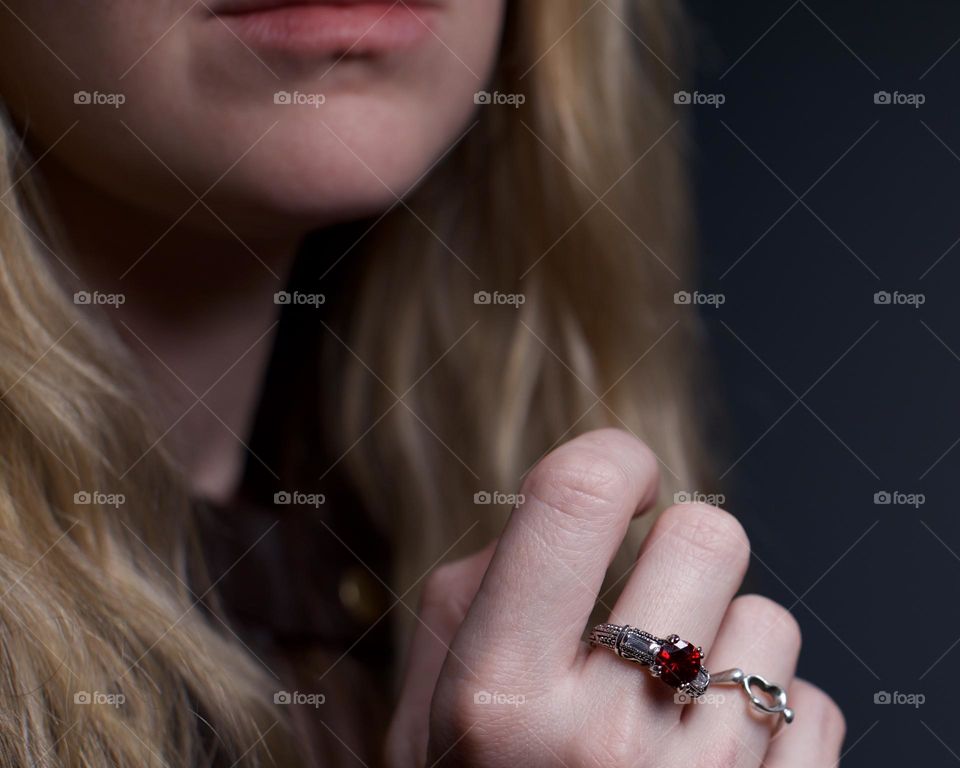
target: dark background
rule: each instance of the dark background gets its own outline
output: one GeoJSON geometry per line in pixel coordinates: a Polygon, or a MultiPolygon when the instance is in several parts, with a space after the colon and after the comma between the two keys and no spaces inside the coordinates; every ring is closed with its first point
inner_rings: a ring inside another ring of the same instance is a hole
{"type": "Polygon", "coordinates": [[[960,526],[957,515],[960,420],[956,398],[960,383],[960,216],[960,3],[951,0],[886,3],[762,0],[687,2],[698,60],[696,82],[678,78],[678,88],[725,95],[725,105],[684,107],[691,122],[691,155],[696,176],[704,292],[724,295],[724,305],[702,309],[729,426],[727,458],[721,465],[728,507],[743,520],[755,548],[750,587],[792,607],[805,632],[799,673],[829,690],[845,710],[849,727],[843,766],[950,765],[960,762],[960,736],[953,685],[960,646],[960,526]],[[922,106],[874,104],[876,91],[923,94],[922,106]],[[923,306],[874,304],[877,291],[923,295],[923,306]],[[923,504],[875,504],[874,495],[881,492],[925,495],[923,504]],[[924,695],[922,705],[874,703],[880,691],[924,695]]]}

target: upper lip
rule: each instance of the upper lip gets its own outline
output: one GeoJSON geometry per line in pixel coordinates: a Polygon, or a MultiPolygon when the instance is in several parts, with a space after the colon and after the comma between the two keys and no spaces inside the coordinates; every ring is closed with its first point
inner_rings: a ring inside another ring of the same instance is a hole
{"type": "Polygon", "coordinates": [[[225,0],[215,6],[214,11],[217,15],[236,15],[263,11],[292,6],[320,5],[337,6],[377,5],[387,6],[404,4],[413,7],[419,7],[437,5],[437,0],[382,0],[225,0]]]}

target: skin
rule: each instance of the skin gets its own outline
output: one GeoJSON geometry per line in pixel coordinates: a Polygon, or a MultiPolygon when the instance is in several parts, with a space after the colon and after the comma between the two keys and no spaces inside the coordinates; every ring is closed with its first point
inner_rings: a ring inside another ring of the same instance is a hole
{"type": "Polygon", "coordinates": [[[209,13],[224,0],[93,0],[8,0],[0,28],[0,86],[4,99],[21,122],[28,122],[36,145],[49,148],[75,120],[80,120],[69,140],[57,145],[51,155],[83,180],[147,211],[176,217],[182,213],[183,187],[143,145],[200,195],[259,140],[259,144],[204,199],[242,235],[276,237],[382,209],[410,186],[465,128],[474,111],[473,97],[494,64],[501,23],[502,0],[479,3],[446,0],[435,24],[436,33],[416,48],[373,59],[349,56],[339,60],[253,51],[209,13]],[[123,93],[127,102],[120,108],[75,106],[74,93],[80,90],[123,93]],[[274,105],[274,93],[283,90],[326,95],[323,108],[274,105]]]}
{"type": "Polygon", "coordinates": [[[171,427],[163,442],[179,458],[197,493],[224,504],[239,481],[245,449],[278,314],[272,294],[283,289],[300,240],[309,230],[382,211],[413,186],[469,126],[475,113],[474,93],[482,87],[496,60],[504,0],[439,0],[432,34],[414,48],[373,57],[291,54],[253,50],[211,14],[224,0],[9,0],[0,6],[0,95],[40,161],[32,173],[42,176],[72,242],[69,251],[49,253],[56,274],[77,290],[123,293],[127,301],[110,315],[154,383],[161,428],[171,427]],[[76,91],[122,94],[126,100],[120,108],[74,104],[76,91]],[[277,91],[325,95],[323,108],[274,104],[277,91]]]}
{"type": "Polygon", "coordinates": [[[600,430],[578,437],[549,454],[529,473],[522,489],[526,501],[512,515],[500,539],[480,553],[436,570],[427,584],[420,611],[423,622],[414,643],[404,691],[389,740],[390,766],[432,765],[441,758],[450,766],[620,766],[634,768],[691,765],[794,768],[835,765],[846,730],[841,711],[825,692],[794,676],[800,645],[799,624],[785,608],[759,595],[735,596],[749,562],[749,542],[737,519],[719,508],[697,504],[672,506],[658,518],[608,619],[694,640],[707,650],[706,666],[715,670],[738,666],[788,687],[789,702],[798,714],[793,724],[777,729],[774,718],[753,713],[739,688],[716,688],[727,695],[718,706],[676,704],[671,689],[604,649],[591,649],[582,641],[606,571],[632,518],[650,509],[660,477],[655,456],[643,443],[621,430],[600,430]],[[476,703],[478,691],[498,692],[504,703],[476,703]]]}
{"type": "MultiPolygon", "coordinates": [[[[474,113],[473,97],[493,68],[505,0],[447,0],[433,38],[403,54],[336,62],[285,56],[256,57],[200,6],[183,0],[8,0],[0,14],[0,92],[28,141],[69,238],[68,250],[49,254],[57,276],[84,289],[123,293],[128,301],[111,316],[154,383],[160,426],[176,423],[167,436],[198,494],[225,501],[234,492],[278,311],[270,296],[283,287],[299,239],[311,229],[384,210],[421,177],[463,131],[474,113]],[[274,104],[272,94],[279,89],[328,95],[322,112],[274,104]],[[127,100],[121,109],[74,105],[75,91],[123,92],[127,100]],[[203,405],[181,415],[202,393],[203,405]]],[[[844,732],[843,716],[825,693],[793,677],[800,644],[798,625],[785,609],[759,596],[735,597],[750,556],[747,537],[732,515],[714,508],[691,504],[666,510],[654,527],[609,619],[691,639],[708,650],[708,668],[742,667],[788,687],[797,722],[774,733],[772,718],[755,717],[734,688],[723,706],[678,706],[667,688],[603,649],[590,651],[582,641],[604,574],[633,516],[648,510],[656,496],[658,465],[649,448],[624,432],[606,430],[581,436],[550,453],[525,479],[525,503],[515,510],[501,538],[473,557],[437,568],[427,582],[407,673],[387,745],[387,762],[395,768],[435,763],[488,768],[519,765],[584,767],[701,765],[788,768],[830,765],[837,759],[844,732]],[[523,697],[523,704],[476,704],[479,690],[523,697]]]]}

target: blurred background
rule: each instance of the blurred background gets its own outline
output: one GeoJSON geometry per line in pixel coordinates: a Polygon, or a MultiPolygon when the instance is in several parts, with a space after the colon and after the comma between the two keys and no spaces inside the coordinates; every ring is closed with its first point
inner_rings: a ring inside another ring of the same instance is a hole
{"type": "Polygon", "coordinates": [[[956,511],[960,465],[960,219],[953,208],[960,202],[960,2],[868,2],[687,0],[698,57],[696,79],[676,81],[691,96],[682,113],[691,120],[691,156],[696,178],[703,272],[699,300],[718,379],[711,383],[727,406],[721,488],[728,508],[743,519],[755,548],[749,587],[792,607],[803,627],[805,646],[798,673],[828,689],[845,710],[849,727],[843,766],[952,765],[960,761],[960,738],[952,692],[960,637],[960,528],[956,511]]]}

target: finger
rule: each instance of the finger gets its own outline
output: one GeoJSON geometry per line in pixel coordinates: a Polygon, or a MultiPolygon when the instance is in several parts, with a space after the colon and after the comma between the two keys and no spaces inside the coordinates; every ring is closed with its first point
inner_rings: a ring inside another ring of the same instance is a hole
{"type": "Polygon", "coordinates": [[[525,502],[511,515],[491,564],[457,642],[463,638],[463,653],[497,659],[497,667],[542,671],[545,666],[568,670],[577,654],[581,638],[609,564],[618,549],[631,518],[655,502],[659,478],[655,455],[642,443],[624,431],[607,429],[584,434],[547,455],[528,475],[521,489],[525,502]]]}
{"type": "Polygon", "coordinates": [[[427,577],[421,595],[418,622],[408,655],[403,687],[387,737],[386,751],[389,766],[425,765],[427,751],[430,704],[438,679],[450,646],[477,591],[498,543],[494,541],[482,550],[469,557],[440,566],[427,577]]]}
{"type": "Polygon", "coordinates": [[[790,687],[788,697],[791,705],[798,714],[793,724],[788,728],[782,728],[773,738],[764,763],[769,768],[821,768],[837,765],[846,731],[845,721],[842,712],[834,701],[820,689],[804,680],[796,679],[790,687]]]}
{"type": "MultiPolygon", "coordinates": [[[[736,598],[730,605],[706,665],[714,672],[736,667],[748,674],[760,675],[769,683],[778,685],[789,691],[792,682],[801,645],[800,627],[790,612],[772,600],[758,595],[747,595],[736,598]]],[[[771,737],[782,719],[780,715],[767,714],[754,710],[741,686],[711,684],[704,702],[687,706],[682,724],[709,746],[730,758],[730,766],[758,766],[767,752],[771,737]],[[722,698],[714,707],[719,694],[722,698]]],[[[782,728],[794,727],[783,723],[782,728]]]]}
{"type": "MultiPolygon", "coordinates": [[[[609,621],[618,624],[629,624],[661,638],[676,634],[695,647],[710,648],[729,604],[741,583],[749,561],[749,541],[740,523],[730,514],[715,507],[701,504],[684,504],[669,508],[659,518],[645,541],[638,558],[612,611],[609,621]]],[[[630,685],[623,677],[636,675],[636,667],[622,662],[604,649],[596,649],[588,660],[588,670],[610,686],[630,685]]],[[[654,685],[644,684],[643,691],[659,691],[658,700],[670,695],[668,688],[658,681],[653,681],[654,685]]],[[[678,718],[679,711],[670,711],[668,717],[678,718]]],[[[663,682],[670,682],[672,678],[664,673],[663,682]]]]}

